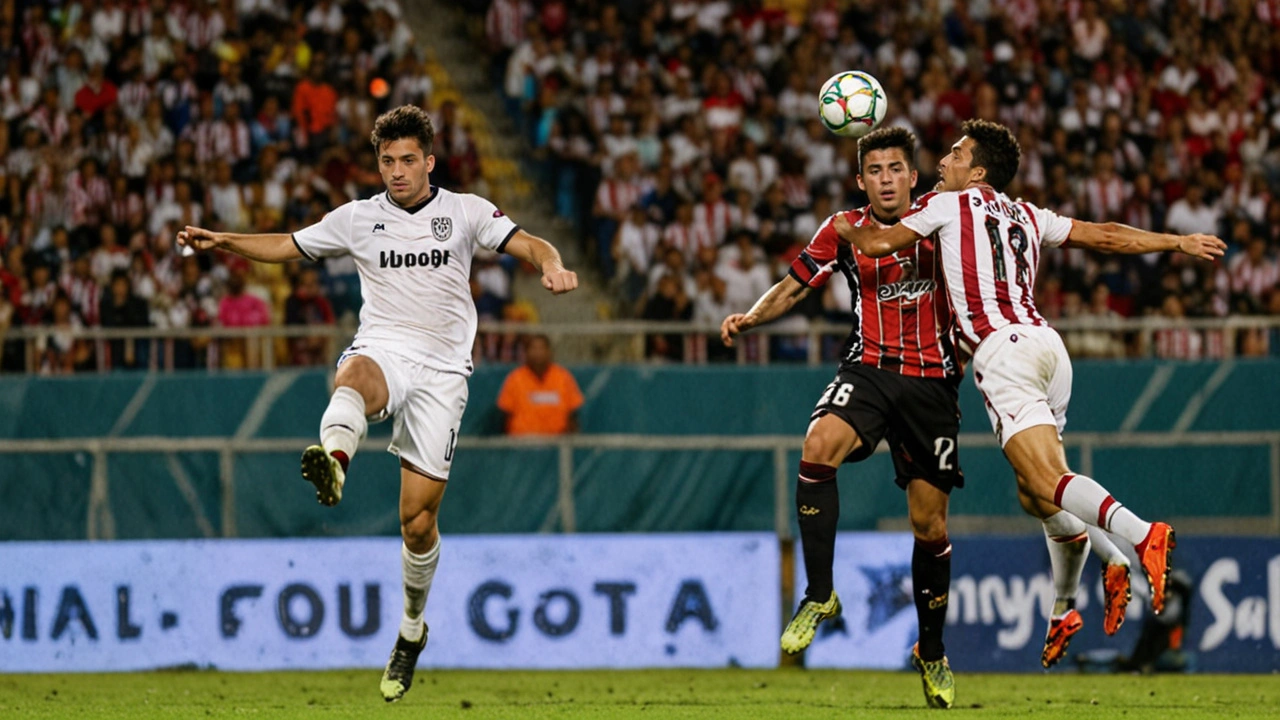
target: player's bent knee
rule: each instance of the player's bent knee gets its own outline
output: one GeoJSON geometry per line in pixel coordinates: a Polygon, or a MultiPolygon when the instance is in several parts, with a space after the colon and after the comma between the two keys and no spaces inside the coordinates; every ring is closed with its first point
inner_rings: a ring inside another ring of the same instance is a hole
{"type": "Polygon", "coordinates": [[[928,543],[940,542],[947,537],[947,527],[945,515],[931,513],[926,515],[918,515],[914,514],[910,516],[913,534],[916,540],[928,543]]]}
{"type": "Polygon", "coordinates": [[[335,379],[335,386],[350,388],[361,394],[365,401],[367,411],[371,414],[378,412],[387,404],[389,394],[384,373],[375,361],[367,357],[357,355],[350,358],[339,367],[335,379]]]}
{"type": "Polygon", "coordinates": [[[422,511],[411,517],[401,517],[401,524],[402,537],[409,550],[416,553],[425,553],[434,545],[438,537],[438,528],[435,513],[428,511],[422,511]]]}
{"type": "Polygon", "coordinates": [[[1018,474],[1017,479],[1020,501],[1028,513],[1039,516],[1040,512],[1036,506],[1044,502],[1052,503],[1059,475],[1052,473],[1039,472],[1029,477],[1018,474]],[[1028,501],[1022,500],[1025,495],[1028,501]]]}
{"type": "Polygon", "coordinates": [[[813,422],[805,436],[802,452],[802,459],[807,462],[835,466],[839,466],[849,454],[858,449],[860,442],[858,435],[852,428],[833,416],[827,415],[813,422]]]}

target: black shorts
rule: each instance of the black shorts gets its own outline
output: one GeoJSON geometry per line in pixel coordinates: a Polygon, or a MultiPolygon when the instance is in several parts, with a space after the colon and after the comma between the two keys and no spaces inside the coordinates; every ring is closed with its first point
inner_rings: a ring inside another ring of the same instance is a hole
{"type": "Polygon", "coordinates": [[[963,487],[964,481],[958,458],[957,438],[959,429],[958,380],[911,377],[865,365],[841,366],[833,383],[827,387],[815,408],[812,420],[830,413],[849,424],[861,438],[861,447],[843,461],[858,462],[870,456],[882,439],[886,440],[892,452],[897,484],[905,490],[910,480],[920,478],[949,494],[952,488],[963,487]]]}

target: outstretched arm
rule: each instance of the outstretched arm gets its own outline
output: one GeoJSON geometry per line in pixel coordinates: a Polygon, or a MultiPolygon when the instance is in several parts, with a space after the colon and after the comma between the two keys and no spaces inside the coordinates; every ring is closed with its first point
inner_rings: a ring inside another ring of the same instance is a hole
{"type": "Polygon", "coordinates": [[[834,228],[841,239],[852,244],[866,256],[874,258],[885,257],[917,243],[922,237],[901,223],[888,227],[881,227],[877,223],[869,222],[855,227],[847,218],[844,212],[836,214],[833,221],[834,228]]]}
{"type": "Polygon", "coordinates": [[[734,336],[749,329],[772,321],[785,314],[809,294],[811,288],[802,284],[788,274],[763,295],[758,300],[747,313],[736,313],[725,318],[721,327],[722,342],[728,347],[732,347],[734,336]]]}
{"type": "Polygon", "coordinates": [[[198,251],[217,249],[228,251],[257,262],[280,263],[304,258],[291,236],[287,233],[243,234],[216,232],[192,226],[187,226],[177,233],[177,241],[180,246],[198,251]]]}
{"type": "Polygon", "coordinates": [[[562,294],[574,290],[579,285],[576,273],[565,269],[558,251],[548,242],[519,229],[505,245],[502,251],[529,263],[542,270],[542,285],[554,294],[562,294]]]}
{"type": "Polygon", "coordinates": [[[1150,232],[1118,223],[1093,223],[1074,219],[1068,241],[1075,247],[1081,247],[1107,253],[1136,254],[1155,252],[1178,251],[1191,256],[1211,261],[1223,257],[1226,247],[1225,243],[1215,236],[1199,234],[1185,236],[1150,232]]]}

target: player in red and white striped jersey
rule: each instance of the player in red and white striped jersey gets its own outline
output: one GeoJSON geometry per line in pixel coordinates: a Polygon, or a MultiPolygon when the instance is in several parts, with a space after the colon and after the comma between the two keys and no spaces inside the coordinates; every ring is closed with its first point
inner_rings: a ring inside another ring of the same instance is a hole
{"type": "Polygon", "coordinates": [[[864,253],[878,258],[899,251],[936,234],[950,298],[964,342],[973,353],[974,380],[987,402],[989,418],[1016,474],[1025,509],[1043,519],[1053,562],[1057,596],[1042,661],[1048,668],[1065,654],[1066,644],[1082,623],[1073,603],[1088,545],[1085,522],[1133,542],[1151,583],[1153,611],[1161,612],[1174,535],[1167,523],[1147,523],[1119,504],[1100,484],[1067,468],[1061,439],[1070,392],[1071,364],[1061,339],[1037,311],[1032,294],[1041,247],[1077,246],[1104,252],[1131,254],[1175,250],[1210,261],[1222,256],[1226,245],[1216,237],[1202,235],[1180,236],[1153,233],[1118,224],[1074,221],[1025,202],[1012,200],[1002,192],[1017,172],[1021,149],[1009,128],[988,121],[972,120],[961,125],[965,135],[939,163],[940,191],[921,197],[898,225],[885,229],[837,220],[837,233],[864,253]]]}
{"type": "MultiPolygon", "coordinates": [[[[955,449],[959,428],[958,385],[961,374],[954,347],[954,328],[933,241],[927,240],[890,257],[871,258],[841,242],[829,217],[793,263],[790,274],[768,291],[748,312],[730,315],[722,322],[722,339],[730,346],[736,334],[782,316],[814,289],[821,289],[837,271],[849,281],[855,318],[836,377],[819,400],[806,435],[795,493],[808,586],[804,599],[781,639],[782,649],[795,654],[811,643],[818,624],[838,614],[840,605],[833,586],[834,548],[839,509],[836,475],[839,464],[867,459],[882,439],[886,439],[893,453],[897,484],[905,490],[915,541],[912,563],[913,598],[917,609],[919,640],[913,659],[924,678],[926,700],[930,706],[947,707],[954,701],[954,684],[942,639],[950,580],[951,547],[945,530],[949,491],[964,484],[955,449]]],[[[908,206],[917,175],[914,166],[915,137],[903,128],[883,128],[860,139],[858,185],[868,193],[871,205],[845,213],[858,222],[895,223],[908,206]]]]}

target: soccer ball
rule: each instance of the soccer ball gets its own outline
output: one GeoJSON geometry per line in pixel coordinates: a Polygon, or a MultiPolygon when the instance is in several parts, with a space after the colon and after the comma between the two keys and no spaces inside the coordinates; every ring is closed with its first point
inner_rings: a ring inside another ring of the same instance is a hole
{"type": "Polygon", "coordinates": [[[860,71],[846,71],[836,74],[824,83],[820,95],[819,117],[826,128],[838,136],[856,138],[865,135],[877,126],[884,118],[887,108],[887,98],[880,83],[870,74],[860,71]]]}

